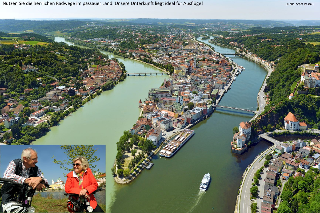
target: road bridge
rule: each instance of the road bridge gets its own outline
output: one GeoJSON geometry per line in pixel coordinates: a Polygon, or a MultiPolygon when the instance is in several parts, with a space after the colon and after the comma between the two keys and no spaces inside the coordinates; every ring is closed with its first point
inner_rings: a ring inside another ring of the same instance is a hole
{"type": "Polygon", "coordinates": [[[162,73],[164,72],[160,73],[127,73],[127,76],[145,76],[158,75],[162,75],[166,74],[167,76],[167,73],[162,73]]]}
{"type": "Polygon", "coordinates": [[[238,53],[231,54],[233,53],[219,53],[222,55],[242,55],[238,53]]]}
{"type": "Polygon", "coordinates": [[[249,110],[251,109],[246,109],[235,107],[224,106],[220,105],[216,105],[216,107],[223,108],[231,109],[244,111],[249,112],[255,113],[258,111],[249,110]]]}

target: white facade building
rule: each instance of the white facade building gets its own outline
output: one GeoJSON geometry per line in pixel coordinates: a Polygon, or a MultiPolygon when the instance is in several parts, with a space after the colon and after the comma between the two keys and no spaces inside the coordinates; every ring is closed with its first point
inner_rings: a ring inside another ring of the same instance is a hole
{"type": "Polygon", "coordinates": [[[294,115],[294,113],[293,115],[290,111],[287,116],[284,119],[284,126],[286,130],[299,130],[299,122],[294,115]]]}

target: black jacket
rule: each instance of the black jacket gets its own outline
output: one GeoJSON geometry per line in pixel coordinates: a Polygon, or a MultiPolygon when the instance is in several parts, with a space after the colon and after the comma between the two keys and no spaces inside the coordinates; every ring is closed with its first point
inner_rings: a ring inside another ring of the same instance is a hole
{"type": "MultiPolygon", "coordinates": [[[[6,182],[7,183],[4,183],[1,190],[2,198],[2,204],[5,204],[11,201],[15,201],[19,200],[19,197],[24,195],[21,194],[21,192],[23,187],[18,185],[6,182]]],[[[21,176],[22,174],[22,160],[20,159],[15,159],[14,162],[16,166],[15,173],[16,175],[21,176]]],[[[38,167],[36,166],[30,168],[29,177],[37,177],[38,169],[38,167]]]]}

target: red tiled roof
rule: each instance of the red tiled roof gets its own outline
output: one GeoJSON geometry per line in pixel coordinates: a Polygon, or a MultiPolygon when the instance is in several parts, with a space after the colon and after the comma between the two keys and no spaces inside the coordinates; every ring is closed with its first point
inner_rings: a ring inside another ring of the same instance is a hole
{"type": "Polygon", "coordinates": [[[300,122],[299,125],[302,126],[306,126],[308,125],[304,122],[300,122]]]}
{"type": "Polygon", "coordinates": [[[293,115],[290,111],[288,114],[284,119],[285,121],[298,122],[298,121],[294,115],[294,113],[293,115]]]}
{"type": "Polygon", "coordinates": [[[242,122],[241,121],[240,126],[242,129],[247,129],[251,127],[250,123],[246,122],[242,122]]]}

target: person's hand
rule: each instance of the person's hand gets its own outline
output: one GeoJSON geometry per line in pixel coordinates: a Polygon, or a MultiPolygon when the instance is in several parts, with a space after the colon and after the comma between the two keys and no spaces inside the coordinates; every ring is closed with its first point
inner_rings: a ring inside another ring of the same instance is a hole
{"type": "Polygon", "coordinates": [[[25,181],[25,183],[26,183],[34,189],[37,187],[42,180],[42,178],[40,177],[29,177],[31,178],[27,178],[25,181]]]}
{"type": "Polygon", "coordinates": [[[79,194],[81,196],[85,196],[87,192],[87,190],[86,189],[82,189],[79,194]]]}
{"type": "Polygon", "coordinates": [[[45,185],[41,183],[37,185],[36,190],[40,191],[45,188],[45,185]]]}

